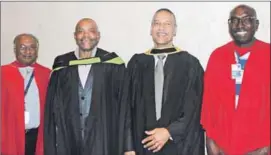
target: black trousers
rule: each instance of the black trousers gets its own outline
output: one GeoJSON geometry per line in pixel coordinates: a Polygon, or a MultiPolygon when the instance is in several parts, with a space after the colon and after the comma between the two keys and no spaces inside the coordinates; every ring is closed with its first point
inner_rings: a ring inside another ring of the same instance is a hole
{"type": "Polygon", "coordinates": [[[36,129],[28,129],[30,130],[26,131],[25,136],[25,155],[35,155],[36,145],[38,132],[38,128],[34,128],[36,129]]]}

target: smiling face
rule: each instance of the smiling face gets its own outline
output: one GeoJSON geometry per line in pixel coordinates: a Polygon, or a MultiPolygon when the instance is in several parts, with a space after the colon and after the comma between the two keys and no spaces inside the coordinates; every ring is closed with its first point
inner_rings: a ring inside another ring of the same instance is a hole
{"type": "Polygon", "coordinates": [[[100,34],[98,30],[98,28],[95,22],[91,19],[83,19],[79,21],[76,27],[76,29],[74,33],[74,37],[78,46],[80,51],[86,52],[88,51],[90,52],[98,43],[100,38],[100,34]]]}
{"type": "Polygon", "coordinates": [[[256,18],[256,14],[254,10],[251,8],[243,6],[239,6],[241,7],[237,7],[231,12],[229,22],[229,31],[234,41],[239,45],[247,44],[251,42],[253,40],[255,33],[256,32],[258,28],[259,22],[256,18]]]}
{"type": "Polygon", "coordinates": [[[15,47],[14,49],[17,61],[24,65],[28,66],[36,62],[38,55],[38,45],[37,40],[30,35],[22,35],[15,39],[15,47]]]}
{"type": "Polygon", "coordinates": [[[172,47],[173,45],[173,38],[176,34],[176,24],[175,19],[173,14],[167,11],[159,11],[154,15],[151,27],[151,35],[152,37],[156,48],[163,48],[172,47]]]}

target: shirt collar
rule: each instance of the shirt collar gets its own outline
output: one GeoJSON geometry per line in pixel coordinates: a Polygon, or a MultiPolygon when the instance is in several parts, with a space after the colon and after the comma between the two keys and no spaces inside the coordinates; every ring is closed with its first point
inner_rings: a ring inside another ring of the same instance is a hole
{"type": "MultiPolygon", "coordinates": [[[[79,48],[77,47],[74,52],[75,55],[77,59],[80,59],[79,54],[79,48]]],[[[95,46],[92,51],[91,57],[95,57],[97,50],[97,46],[95,46]]]]}
{"type": "Polygon", "coordinates": [[[37,63],[35,62],[32,64],[28,66],[20,63],[20,62],[16,60],[11,63],[11,64],[16,67],[21,68],[26,67],[35,68],[37,65],[37,63]]]}

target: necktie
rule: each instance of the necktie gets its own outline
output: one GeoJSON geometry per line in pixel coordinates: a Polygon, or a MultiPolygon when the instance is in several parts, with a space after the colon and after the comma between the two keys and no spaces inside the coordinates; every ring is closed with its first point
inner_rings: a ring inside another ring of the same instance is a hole
{"type": "Polygon", "coordinates": [[[158,55],[158,60],[157,64],[155,68],[155,97],[156,113],[156,119],[158,120],[161,116],[162,103],[163,89],[164,77],[163,60],[165,57],[165,55],[158,55]]]}

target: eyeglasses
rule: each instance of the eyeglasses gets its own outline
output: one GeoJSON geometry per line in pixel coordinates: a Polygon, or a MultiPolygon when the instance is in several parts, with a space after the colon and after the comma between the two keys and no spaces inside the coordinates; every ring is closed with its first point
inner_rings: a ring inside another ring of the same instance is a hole
{"type": "Polygon", "coordinates": [[[26,50],[32,51],[37,50],[37,46],[27,46],[21,45],[19,48],[20,51],[28,51],[26,50]]]}
{"type": "Polygon", "coordinates": [[[172,26],[172,23],[168,22],[166,22],[164,23],[155,21],[151,24],[156,27],[160,26],[167,27],[172,26]]]}
{"type": "Polygon", "coordinates": [[[240,18],[234,17],[230,17],[232,18],[228,19],[228,23],[235,26],[238,25],[239,25],[240,21],[241,21],[243,25],[247,25],[245,26],[251,25],[254,20],[258,20],[257,19],[256,17],[252,17],[248,16],[246,17],[240,18]]]}

